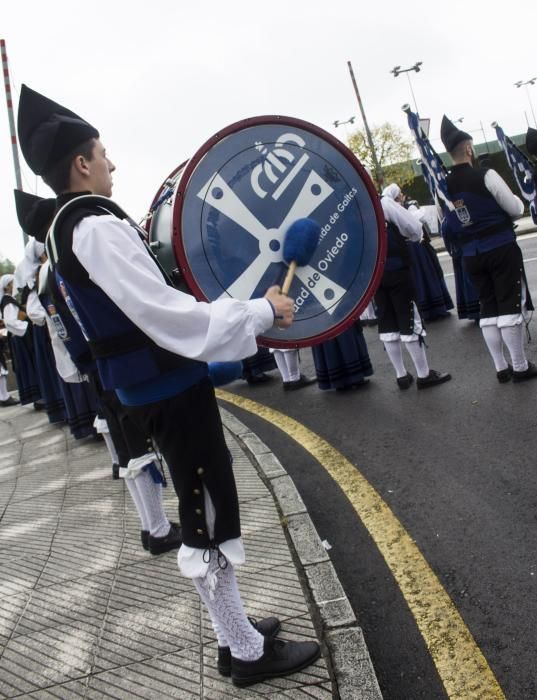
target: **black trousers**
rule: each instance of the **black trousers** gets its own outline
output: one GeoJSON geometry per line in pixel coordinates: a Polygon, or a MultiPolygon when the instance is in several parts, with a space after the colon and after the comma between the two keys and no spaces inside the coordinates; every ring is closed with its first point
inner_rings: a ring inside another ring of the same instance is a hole
{"type": "MultiPolygon", "coordinates": [[[[522,283],[525,279],[522,252],[516,242],[508,244],[474,256],[464,256],[463,263],[465,268],[478,290],[481,318],[492,318],[497,316],[518,314],[522,312],[522,283]]],[[[533,306],[526,283],[526,309],[532,310],[533,306]]]]}
{"type": "Polygon", "coordinates": [[[198,384],[171,398],[143,406],[125,407],[126,411],[145,433],[151,436],[167,462],[173,484],[179,499],[179,511],[182,528],[183,542],[188,546],[203,549],[240,536],[239,504],[230,455],[226,444],[213,386],[209,379],[205,378],[198,384]],[[207,533],[203,485],[207,488],[216,512],[214,540],[207,533]]]}

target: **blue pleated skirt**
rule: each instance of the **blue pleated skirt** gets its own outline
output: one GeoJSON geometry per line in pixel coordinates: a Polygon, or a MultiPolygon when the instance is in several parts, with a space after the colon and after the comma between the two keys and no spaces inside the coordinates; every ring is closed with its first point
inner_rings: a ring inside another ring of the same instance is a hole
{"type": "Polygon", "coordinates": [[[61,380],[61,388],[65,404],[68,425],[71,433],[75,439],[80,439],[97,434],[96,433],[93,425],[97,411],[97,400],[94,392],[92,388],[87,382],[77,383],[68,383],[61,380]]]}
{"type": "Polygon", "coordinates": [[[323,390],[348,388],[363,383],[365,378],[373,374],[373,369],[368,352],[362,329],[359,323],[355,323],[348,329],[333,339],[312,347],[312,351],[319,388],[323,390]]]}
{"type": "Polygon", "coordinates": [[[411,268],[416,294],[416,302],[421,316],[425,321],[447,316],[454,305],[446,285],[443,272],[434,249],[429,243],[408,243],[411,257],[411,268]]]}
{"type": "MultiPolygon", "coordinates": [[[[38,401],[41,397],[39,382],[35,365],[34,356],[28,338],[16,336],[9,334],[8,338],[19,394],[20,404],[25,405],[38,401]]],[[[26,332],[31,334],[31,329],[26,332]]]]}
{"type": "Polygon", "coordinates": [[[64,422],[66,417],[65,406],[63,396],[60,385],[60,378],[57,372],[53,353],[46,326],[39,326],[33,325],[33,336],[36,365],[38,379],[41,395],[48,417],[50,423],[64,422]]]}

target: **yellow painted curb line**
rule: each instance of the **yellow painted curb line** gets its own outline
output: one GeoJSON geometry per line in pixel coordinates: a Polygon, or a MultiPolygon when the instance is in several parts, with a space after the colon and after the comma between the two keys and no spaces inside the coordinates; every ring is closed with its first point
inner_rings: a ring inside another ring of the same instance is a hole
{"type": "Polygon", "coordinates": [[[451,599],[430,567],[413,540],[382,498],[361,474],[356,467],[326,441],[300,423],[280,412],[246,398],[218,389],[217,397],[270,422],[293,439],[319,462],[341,488],[376,544],[398,584],[416,622],[450,699],[465,700],[505,700],[505,696],[486,660],[451,599]]]}

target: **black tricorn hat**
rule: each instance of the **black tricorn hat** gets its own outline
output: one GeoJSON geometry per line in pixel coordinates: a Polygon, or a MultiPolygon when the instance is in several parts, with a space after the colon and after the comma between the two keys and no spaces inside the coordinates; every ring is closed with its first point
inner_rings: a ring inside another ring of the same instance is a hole
{"type": "Polygon", "coordinates": [[[79,145],[92,138],[99,138],[99,133],[93,126],[71,111],[22,84],[18,113],[18,133],[21,150],[29,166],[36,175],[46,174],[48,170],[71,152],[79,145]]]}
{"type": "Polygon", "coordinates": [[[467,140],[472,140],[472,136],[465,132],[459,129],[444,115],[442,119],[440,134],[442,142],[448,153],[452,151],[460,142],[467,140]]]}
{"type": "Polygon", "coordinates": [[[529,127],[527,131],[525,144],[528,152],[529,153],[534,156],[537,156],[537,129],[529,127]]]}
{"type": "Polygon", "coordinates": [[[29,236],[33,237],[38,241],[44,243],[47,232],[54,217],[57,205],[55,199],[45,199],[20,190],[14,189],[17,215],[22,230],[29,236]]]}

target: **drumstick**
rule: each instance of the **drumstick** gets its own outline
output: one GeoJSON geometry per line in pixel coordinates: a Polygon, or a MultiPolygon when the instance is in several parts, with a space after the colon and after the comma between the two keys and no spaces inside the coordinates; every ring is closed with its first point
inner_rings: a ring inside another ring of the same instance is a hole
{"type": "Polygon", "coordinates": [[[303,266],[308,264],[314,253],[318,243],[321,231],[321,228],[317,222],[311,219],[305,218],[297,220],[290,226],[285,235],[283,250],[283,259],[289,266],[285,279],[282,286],[282,294],[288,294],[297,266],[303,266]]]}

